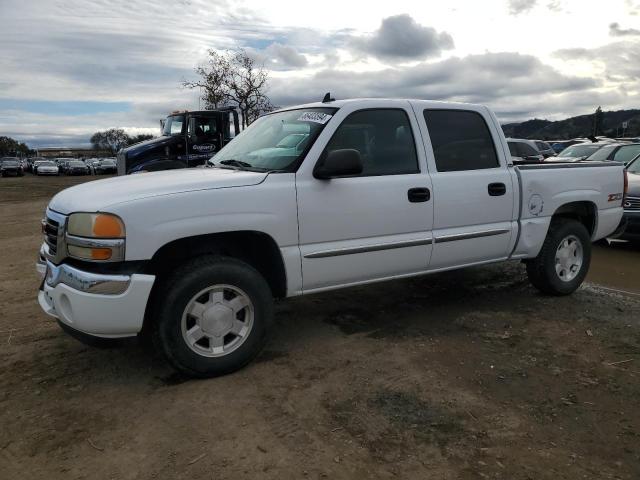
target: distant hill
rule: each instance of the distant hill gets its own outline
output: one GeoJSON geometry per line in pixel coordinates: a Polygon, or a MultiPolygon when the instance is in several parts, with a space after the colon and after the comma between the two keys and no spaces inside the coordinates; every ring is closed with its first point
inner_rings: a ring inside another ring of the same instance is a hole
{"type": "MultiPolygon", "coordinates": [[[[558,122],[539,119],[534,119],[519,123],[512,123],[501,125],[506,137],[550,140],[565,139],[588,136],[592,133],[593,125],[593,114],[572,117],[558,122]]],[[[602,135],[613,137],[622,135],[622,123],[626,121],[629,123],[624,136],[640,136],[640,109],[627,110],[611,111],[603,112],[602,135]]]]}

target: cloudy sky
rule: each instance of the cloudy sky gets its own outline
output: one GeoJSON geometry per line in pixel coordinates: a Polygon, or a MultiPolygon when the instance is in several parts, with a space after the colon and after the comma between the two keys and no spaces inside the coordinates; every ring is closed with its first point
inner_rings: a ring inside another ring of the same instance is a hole
{"type": "Polygon", "coordinates": [[[495,109],[503,122],[536,118],[558,119],[591,112],[599,105],[606,109],[640,108],[640,0],[472,0],[371,2],[324,0],[320,2],[237,0],[0,0],[0,134],[19,138],[33,146],[86,144],[90,135],[101,128],[124,127],[131,133],[158,133],[159,119],[174,108],[198,108],[198,93],[180,88],[182,79],[194,79],[193,66],[205,61],[207,49],[245,48],[270,70],[269,94],[275,104],[282,106],[318,100],[329,90],[337,98],[360,96],[408,97],[485,103],[495,109]]]}

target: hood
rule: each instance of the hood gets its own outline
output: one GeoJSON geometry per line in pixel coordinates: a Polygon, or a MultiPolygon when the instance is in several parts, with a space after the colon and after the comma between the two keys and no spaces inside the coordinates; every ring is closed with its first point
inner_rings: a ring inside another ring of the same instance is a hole
{"type": "Polygon", "coordinates": [[[202,190],[255,185],[261,183],[266,177],[268,173],[211,168],[199,168],[195,169],[170,170],[124,176],[88,182],[66,189],[54,196],[49,205],[51,209],[63,214],[68,214],[74,212],[89,212],[104,211],[110,206],[117,204],[145,198],[202,190]]]}
{"type": "Polygon", "coordinates": [[[162,136],[134,144],[127,147],[122,150],[127,156],[127,158],[135,159],[138,155],[145,154],[152,151],[162,151],[164,147],[173,143],[180,137],[172,136],[162,136]]]}

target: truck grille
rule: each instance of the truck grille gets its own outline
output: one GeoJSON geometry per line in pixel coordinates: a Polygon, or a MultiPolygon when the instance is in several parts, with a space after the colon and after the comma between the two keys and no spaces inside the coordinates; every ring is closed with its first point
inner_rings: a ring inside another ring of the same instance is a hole
{"type": "Polygon", "coordinates": [[[63,237],[66,221],[66,217],[54,211],[47,209],[46,215],[42,222],[42,229],[44,237],[44,241],[47,246],[47,258],[55,263],[64,257],[66,249],[61,243],[63,237]]]}
{"type": "Polygon", "coordinates": [[[625,199],[623,206],[625,210],[640,210],[640,197],[627,196],[625,199]]]}
{"type": "Polygon", "coordinates": [[[50,253],[53,255],[57,255],[58,231],[59,227],[59,223],[52,219],[48,218],[44,221],[43,230],[45,242],[48,245],[50,253]]]}

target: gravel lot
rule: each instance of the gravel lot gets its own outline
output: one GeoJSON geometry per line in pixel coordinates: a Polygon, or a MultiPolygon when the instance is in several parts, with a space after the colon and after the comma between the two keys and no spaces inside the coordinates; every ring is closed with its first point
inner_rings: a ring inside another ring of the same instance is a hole
{"type": "MultiPolygon", "coordinates": [[[[160,359],[133,340],[111,351],[87,348],[66,335],[39,308],[35,299],[39,280],[33,266],[41,240],[39,221],[50,196],[62,188],[89,178],[36,178],[0,178],[0,479],[148,479],[326,478],[479,479],[639,479],[640,470],[640,296],[617,294],[589,284],[568,298],[543,297],[529,286],[520,263],[498,265],[329,293],[280,302],[272,338],[259,360],[236,374],[212,380],[191,381],[172,372],[160,359]]],[[[639,251],[624,248],[613,251],[620,264],[616,267],[607,248],[595,251],[597,281],[638,291],[639,251]]]]}

